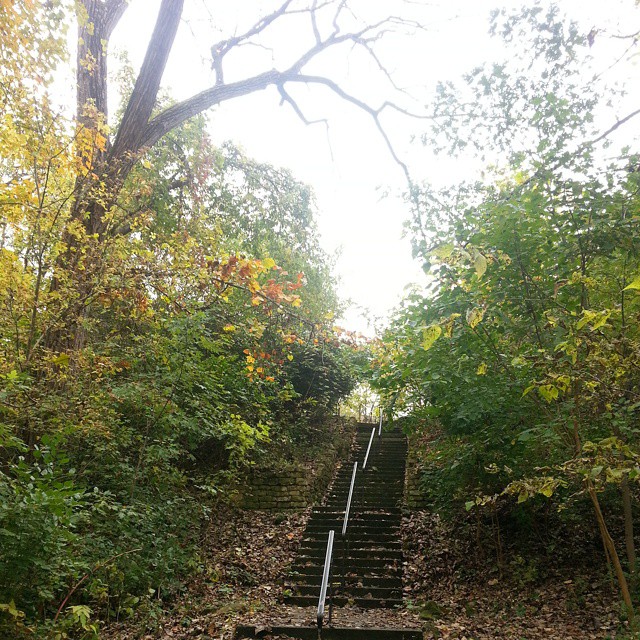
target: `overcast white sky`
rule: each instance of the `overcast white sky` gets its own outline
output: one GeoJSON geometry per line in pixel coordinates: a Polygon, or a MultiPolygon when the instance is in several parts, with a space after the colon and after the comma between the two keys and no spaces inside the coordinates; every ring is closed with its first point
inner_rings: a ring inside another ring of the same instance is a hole
{"type": "MultiPolygon", "coordinates": [[[[330,127],[303,125],[288,105],[280,106],[277,91],[269,90],[230,102],[213,110],[211,134],[217,143],[230,139],[258,160],[289,168],[299,179],[311,185],[317,194],[319,227],[326,250],[341,252],[336,267],[342,295],[355,303],[344,320],[349,329],[368,330],[359,306],[368,308],[376,316],[385,316],[398,301],[408,282],[424,282],[425,276],[412,259],[408,240],[402,240],[402,225],[409,211],[401,196],[407,184],[399,166],[394,162],[368,116],[318,88],[297,87],[294,95],[309,118],[328,117],[330,127]]],[[[404,3],[400,0],[355,0],[362,12],[410,15],[425,25],[427,30],[403,41],[391,38],[382,53],[397,82],[418,99],[417,108],[438,80],[455,78],[495,52],[497,43],[487,37],[489,10],[501,6],[517,7],[527,2],[488,0],[440,0],[404,3]]],[[[213,43],[246,28],[277,3],[252,0],[213,2],[209,0],[187,0],[188,21],[182,26],[163,82],[178,99],[184,98],[212,82],[208,49],[213,43]]],[[[421,133],[424,123],[393,116],[384,121],[398,154],[410,163],[415,176],[443,185],[470,171],[472,165],[435,158],[416,144],[410,145],[411,133],[421,133]]],[[[274,50],[245,48],[235,60],[230,58],[225,80],[232,80],[252,72],[283,65],[283,61],[307,40],[309,32],[290,22],[263,43],[274,50]]],[[[343,87],[375,105],[392,91],[371,63],[353,54],[345,65],[345,57],[329,56],[315,68],[337,79],[343,87]]],[[[127,50],[135,67],[140,65],[160,0],[133,0],[111,43],[115,49],[127,50]]],[[[625,17],[639,11],[632,0],[563,0],[560,4],[587,29],[610,25],[625,17]]]]}

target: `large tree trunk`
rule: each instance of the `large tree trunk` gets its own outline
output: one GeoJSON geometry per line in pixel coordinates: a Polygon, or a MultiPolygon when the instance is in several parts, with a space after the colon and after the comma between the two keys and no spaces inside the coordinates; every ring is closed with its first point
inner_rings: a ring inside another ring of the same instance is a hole
{"type": "Polygon", "coordinates": [[[79,172],[75,182],[74,197],[71,209],[71,225],[64,238],[66,250],[59,255],[51,285],[51,291],[61,290],[63,281],[74,290],[65,296],[70,302],[65,318],[65,326],[56,327],[47,334],[46,347],[55,350],[77,351],[85,345],[86,337],[83,322],[99,283],[105,243],[116,234],[118,225],[109,224],[109,213],[116,202],[125,181],[138,158],[144,142],[143,133],[146,129],[156,102],[161,80],[182,14],[184,0],[163,0],[143,64],[114,142],[110,144],[106,131],[108,115],[108,74],[107,63],[108,43],[114,29],[128,6],[128,0],[82,0],[77,6],[78,34],[77,67],[77,125],[78,155],[86,170],[79,172]],[[81,142],[88,136],[106,136],[106,145],[93,144],[87,157],[87,145],[81,142]],[[86,236],[79,236],[73,225],[79,222],[86,236]]]}
{"type": "MultiPolygon", "coordinates": [[[[145,142],[144,134],[156,103],[160,84],[182,15],[184,0],[163,0],[147,52],[113,144],[101,149],[96,147],[91,161],[92,175],[79,177],[76,186],[76,198],[72,218],[81,219],[88,234],[97,234],[101,238],[106,232],[105,215],[113,205],[145,142]]],[[[79,10],[77,78],[77,119],[79,127],[94,127],[107,120],[108,81],[107,72],[107,47],[112,32],[127,6],[127,0],[85,0],[79,10]]]]}

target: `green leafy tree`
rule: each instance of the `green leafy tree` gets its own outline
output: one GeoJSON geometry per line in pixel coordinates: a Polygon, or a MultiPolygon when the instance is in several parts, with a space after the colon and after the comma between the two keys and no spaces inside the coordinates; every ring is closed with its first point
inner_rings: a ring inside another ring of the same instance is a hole
{"type": "Polygon", "coordinates": [[[413,193],[414,217],[410,225],[415,253],[431,277],[428,294],[414,293],[399,309],[380,346],[375,386],[404,410],[410,410],[414,425],[429,424],[442,435],[439,462],[433,461],[442,485],[469,508],[494,507],[497,501],[515,497],[518,504],[536,496],[588,496],[608,555],[613,564],[630,619],[634,613],[626,577],[598,498],[608,485],[620,487],[625,512],[628,570],[636,571],[629,483],[637,478],[637,378],[640,338],[631,319],[639,312],[635,287],[640,268],[637,225],[638,185],[635,156],[625,148],[605,163],[600,146],[619,123],[602,133],[598,78],[585,78],[583,70],[590,40],[552,8],[547,14],[538,6],[516,15],[494,15],[493,30],[526,52],[521,69],[508,62],[474,70],[460,87],[442,85],[438,107],[443,123],[443,147],[453,151],[473,145],[487,157],[507,156],[484,180],[436,192],[426,186],[413,193]]]}

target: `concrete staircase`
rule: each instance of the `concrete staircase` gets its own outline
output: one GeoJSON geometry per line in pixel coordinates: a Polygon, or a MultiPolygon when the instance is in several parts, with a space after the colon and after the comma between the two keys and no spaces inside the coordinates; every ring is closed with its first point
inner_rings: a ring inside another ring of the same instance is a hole
{"type": "Polygon", "coordinates": [[[340,469],[324,505],[314,508],[306,528],[297,560],[291,570],[291,578],[286,588],[287,595],[285,602],[303,607],[317,604],[329,529],[335,529],[333,574],[334,606],[350,604],[365,608],[391,607],[402,605],[402,553],[400,537],[401,503],[403,494],[407,439],[398,431],[383,432],[380,439],[376,433],[365,471],[362,467],[373,425],[359,424],[355,446],[348,461],[340,469]],[[340,537],[353,467],[355,460],[359,463],[346,540],[340,537]]]}
{"type": "MultiPolygon", "coordinates": [[[[292,568],[284,590],[286,604],[299,607],[317,607],[328,536],[331,529],[335,531],[332,578],[334,611],[332,624],[322,628],[321,639],[326,640],[422,640],[422,630],[413,628],[379,628],[366,624],[360,626],[338,626],[346,620],[339,607],[346,606],[364,609],[401,607],[402,603],[402,575],[403,559],[400,530],[407,446],[405,437],[399,430],[383,431],[382,436],[375,435],[366,468],[362,468],[373,425],[359,424],[350,457],[342,466],[322,505],[313,509],[304,534],[298,556],[292,568]],[[342,539],[341,534],[353,467],[357,460],[358,468],[346,539],[342,539]]],[[[269,626],[268,633],[302,639],[317,640],[319,636],[317,626],[269,626]]],[[[265,632],[254,626],[237,627],[236,637],[261,637],[265,632]]]]}

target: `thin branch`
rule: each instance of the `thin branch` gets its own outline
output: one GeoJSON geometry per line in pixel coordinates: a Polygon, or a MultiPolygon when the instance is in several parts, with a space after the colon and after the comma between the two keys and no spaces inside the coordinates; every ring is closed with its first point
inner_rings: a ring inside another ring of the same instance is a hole
{"type": "Polygon", "coordinates": [[[216,76],[216,85],[220,86],[224,84],[224,76],[222,67],[222,63],[225,55],[235,47],[266,30],[274,21],[287,13],[287,10],[293,0],[286,0],[282,5],[270,14],[263,17],[244,33],[221,41],[215,44],[211,48],[212,62],[212,68],[215,72],[216,76]]]}
{"type": "Polygon", "coordinates": [[[54,625],[57,621],[61,612],[65,605],[73,594],[81,585],[84,581],[104,566],[123,556],[138,552],[142,550],[142,548],[137,548],[114,555],[107,559],[98,563],[78,581],[73,586],[64,598],[57,611],[53,621],[54,625]]]}
{"type": "Polygon", "coordinates": [[[314,0],[311,8],[310,13],[312,28],[314,35],[316,43],[319,44],[322,39],[319,30],[316,17],[317,8],[317,0],[314,0]]]}
{"type": "Polygon", "coordinates": [[[596,75],[591,82],[592,83],[599,79],[620,63],[637,44],[638,43],[637,39],[634,39],[619,57],[613,62],[605,69],[596,75]]]}
{"type": "Polygon", "coordinates": [[[637,39],[640,35],[640,30],[628,35],[614,34],[606,34],[610,37],[616,39],[637,39]]]}
{"type": "Polygon", "coordinates": [[[380,121],[380,115],[385,108],[393,108],[402,113],[409,114],[401,108],[388,102],[384,102],[378,109],[375,109],[360,99],[347,93],[335,82],[331,79],[320,76],[297,75],[290,79],[291,82],[301,82],[307,84],[317,84],[324,85],[341,98],[357,107],[371,116],[378,131],[382,137],[391,155],[395,161],[402,169],[409,184],[412,183],[407,165],[400,159],[395,150],[388,135],[385,130],[380,121]]]}
{"type": "Polygon", "coordinates": [[[346,0],[341,0],[338,6],[334,15],[332,23],[334,28],[334,33],[340,33],[340,28],[338,22],[340,15],[346,6],[347,4],[346,0]]]}
{"type": "Polygon", "coordinates": [[[324,118],[315,120],[309,120],[304,114],[297,103],[286,91],[283,85],[278,85],[278,90],[282,96],[281,105],[285,102],[289,104],[304,124],[308,126],[316,124],[324,124],[331,161],[334,161],[333,147],[331,143],[330,134],[330,128],[328,119],[324,118]]]}
{"type": "Polygon", "coordinates": [[[621,126],[627,122],[640,113],[640,108],[639,108],[617,122],[607,130],[595,139],[589,142],[588,144],[591,145],[595,144],[601,141],[607,137],[621,126]]]}
{"type": "Polygon", "coordinates": [[[284,86],[281,84],[276,86],[282,98],[280,104],[288,103],[292,108],[296,114],[302,121],[305,125],[324,124],[328,130],[328,120],[324,118],[313,120],[309,120],[304,114],[297,103],[295,101],[287,92],[284,86]]]}

